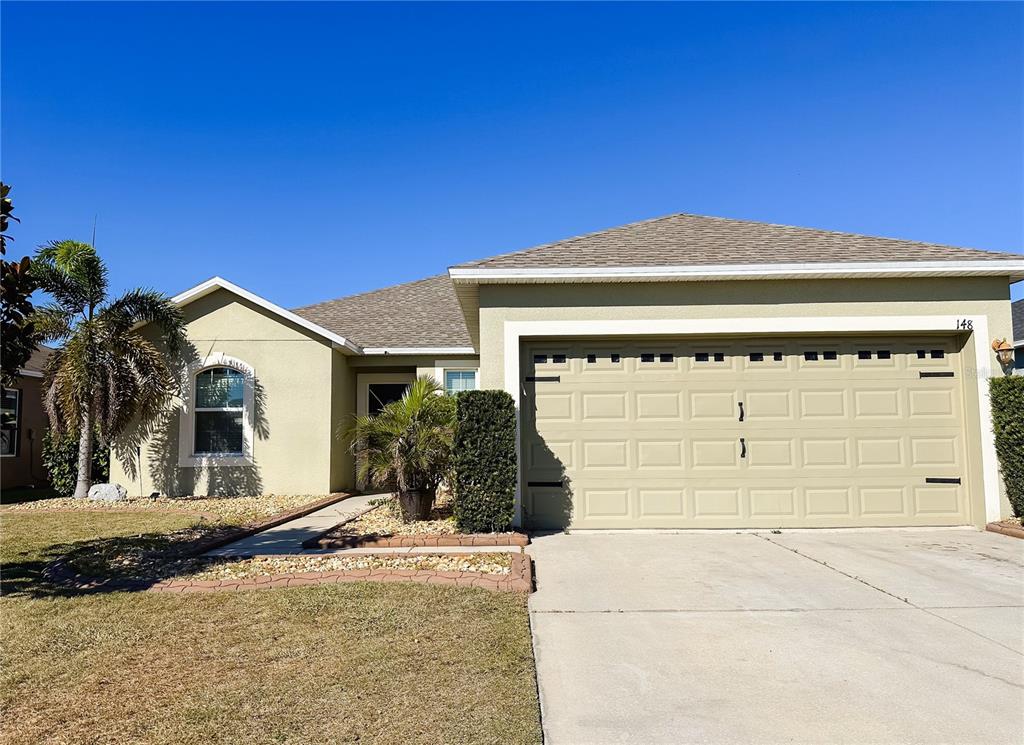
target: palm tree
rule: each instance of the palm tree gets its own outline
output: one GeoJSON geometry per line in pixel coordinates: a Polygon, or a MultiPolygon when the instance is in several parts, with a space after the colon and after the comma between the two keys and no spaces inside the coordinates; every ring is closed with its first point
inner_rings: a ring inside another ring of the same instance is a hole
{"type": "Polygon", "coordinates": [[[44,405],[55,433],[76,432],[79,437],[78,471],[75,498],[86,497],[90,488],[93,434],[105,445],[124,431],[128,423],[136,419],[143,424],[152,420],[179,387],[171,359],[186,346],[182,312],[163,295],[152,290],[134,289],[114,300],[108,299],[107,269],[92,245],[64,239],[39,247],[31,270],[41,289],[51,296],[52,302],[36,309],[32,319],[43,340],[60,344],[49,359],[44,372],[44,405]],[[138,332],[136,328],[146,322],[161,329],[165,352],[138,332]]]}
{"type": "Polygon", "coordinates": [[[439,485],[450,471],[456,422],[454,399],[446,395],[437,381],[427,375],[413,382],[400,400],[387,404],[375,415],[365,415],[357,417],[349,433],[357,460],[360,479],[376,487],[390,490],[397,496],[405,521],[429,518],[439,485]]]}

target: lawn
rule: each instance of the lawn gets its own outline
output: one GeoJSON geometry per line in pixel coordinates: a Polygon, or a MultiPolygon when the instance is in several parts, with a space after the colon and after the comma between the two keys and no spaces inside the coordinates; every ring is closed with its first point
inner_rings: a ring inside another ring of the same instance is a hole
{"type": "Polygon", "coordinates": [[[230,591],[191,595],[120,593],[68,596],[42,582],[38,573],[47,562],[68,551],[141,534],[155,535],[189,526],[191,517],[154,512],[56,513],[38,512],[0,514],[0,554],[4,583],[0,611],[0,741],[12,743],[314,743],[357,742],[458,743],[540,743],[539,715],[525,599],[520,594],[421,585],[359,583],[249,592],[230,591]]]}

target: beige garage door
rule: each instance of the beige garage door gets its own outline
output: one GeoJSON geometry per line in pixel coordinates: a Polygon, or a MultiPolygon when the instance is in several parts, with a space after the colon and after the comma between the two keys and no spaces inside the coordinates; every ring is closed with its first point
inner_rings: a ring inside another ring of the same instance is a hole
{"type": "Polygon", "coordinates": [[[961,344],[956,338],[802,338],[778,339],[655,340],[526,342],[522,348],[523,506],[527,524],[536,527],[618,528],[626,527],[800,527],[954,525],[969,523],[964,446],[961,344]]]}

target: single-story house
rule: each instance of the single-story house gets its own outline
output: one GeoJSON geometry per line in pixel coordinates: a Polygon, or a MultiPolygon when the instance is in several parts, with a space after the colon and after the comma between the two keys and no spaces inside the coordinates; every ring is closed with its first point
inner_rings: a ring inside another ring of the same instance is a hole
{"type": "Polygon", "coordinates": [[[19,373],[18,381],[13,387],[0,390],[0,483],[4,489],[24,487],[41,487],[50,483],[42,461],[42,438],[49,425],[42,403],[42,380],[45,363],[52,350],[44,346],[34,351],[19,373]]]}
{"type": "Polygon", "coordinates": [[[1012,337],[1009,285],[1024,278],[1024,255],[686,214],[675,214],[457,265],[439,276],[289,310],[217,277],[177,295],[196,352],[181,405],[158,424],[117,444],[111,477],[136,493],[303,492],[312,494],[355,488],[354,465],[342,433],[354,414],[373,411],[398,396],[416,375],[432,374],[452,392],[476,387],[507,390],[519,410],[517,522],[527,527],[623,528],[696,528],[980,525],[1010,513],[997,469],[986,380],[1002,373],[991,340],[1012,337]]]}
{"type": "Polygon", "coordinates": [[[1011,303],[1012,329],[1012,336],[1015,353],[1015,375],[1024,375],[1024,300],[1019,300],[1011,303]]]}

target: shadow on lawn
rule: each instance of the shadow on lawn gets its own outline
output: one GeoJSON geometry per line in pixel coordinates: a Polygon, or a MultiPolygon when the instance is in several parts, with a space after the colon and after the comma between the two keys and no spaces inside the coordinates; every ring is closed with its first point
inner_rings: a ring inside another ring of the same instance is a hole
{"type": "Polygon", "coordinates": [[[174,562],[195,557],[209,549],[214,542],[237,533],[238,528],[227,526],[208,528],[191,528],[171,533],[150,533],[92,539],[51,545],[38,552],[16,554],[13,561],[5,562],[0,569],[0,593],[5,597],[67,597],[93,593],[142,590],[164,577],[168,566],[174,562]],[[63,580],[72,573],[88,580],[96,580],[95,586],[83,587],[63,580]]]}

